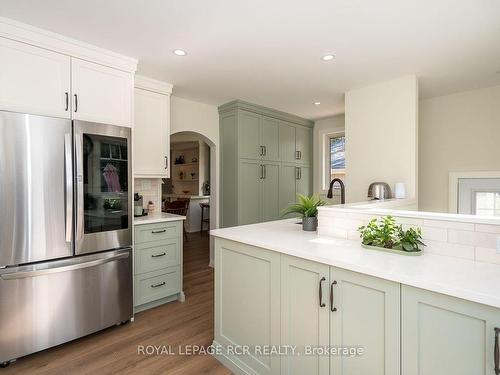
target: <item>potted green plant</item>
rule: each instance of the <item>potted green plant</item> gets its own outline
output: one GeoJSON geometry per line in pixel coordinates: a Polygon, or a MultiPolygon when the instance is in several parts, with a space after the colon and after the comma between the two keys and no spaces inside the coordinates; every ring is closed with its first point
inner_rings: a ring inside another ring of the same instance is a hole
{"type": "Polygon", "coordinates": [[[290,205],[282,214],[285,215],[292,213],[299,214],[302,218],[302,225],[304,231],[316,231],[318,222],[317,219],[318,207],[327,204],[317,195],[313,195],[309,197],[297,193],[298,203],[290,205]]]}
{"type": "Polygon", "coordinates": [[[366,225],[358,228],[362,242],[362,246],[369,249],[373,249],[397,253],[405,255],[422,255],[422,249],[425,245],[422,240],[421,228],[410,228],[405,231],[401,225],[397,225],[395,219],[390,215],[379,220],[373,219],[366,225]]]}

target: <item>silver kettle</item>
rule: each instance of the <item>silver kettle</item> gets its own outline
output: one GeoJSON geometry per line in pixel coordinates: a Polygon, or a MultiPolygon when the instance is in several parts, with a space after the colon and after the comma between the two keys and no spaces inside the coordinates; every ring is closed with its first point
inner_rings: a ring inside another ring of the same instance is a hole
{"type": "Polygon", "coordinates": [[[368,192],[368,198],[375,200],[381,200],[388,199],[392,198],[392,195],[390,187],[387,183],[383,182],[374,182],[369,185],[368,192]]]}

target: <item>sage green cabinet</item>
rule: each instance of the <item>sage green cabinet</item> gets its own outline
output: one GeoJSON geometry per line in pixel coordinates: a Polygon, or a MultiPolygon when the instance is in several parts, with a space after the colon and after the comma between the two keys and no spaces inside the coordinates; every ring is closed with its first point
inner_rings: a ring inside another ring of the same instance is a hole
{"type": "Polygon", "coordinates": [[[239,182],[241,185],[239,188],[239,224],[243,225],[265,221],[275,220],[279,218],[280,214],[279,197],[279,164],[275,163],[269,163],[246,160],[240,161],[240,175],[239,182]]]}
{"type": "Polygon", "coordinates": [[[242,111],[239,113],[238,128],[238,138],[239,156],[240,158],[255,159],[260,159],[262,154],[261,131],[262,116],[251,112],[242,111]]]}
{"type": "Polygon", "coordinates": [[[262,193],[261,203],[262,201],[262,216],[261,221],[268,221],[280,219],[279,192],[279,164],[275,163],[263,163],[262,193]]]}
{"type": "Polygon", "coordinates": [[[495,327],[500,327],[500,311],[495,308],[428,291],[403,285],[402,290],[402,375],[440,375],[444,374],[463,375],[495,375],[494,365],[495,327]]]}
{"type": "Polygon", "coordinates": [[[222,227],[254,223],[281,218],[280,214],[290,201],[295,201],[296,191],[310,196],[312,184],[311,159],[313,122],[299,117],[238,100],[219,107],[220,123],[221,151],[220,194],[221,198],[220,221],[222,227]],[[282,173],[282,165],[287,165],[286,176],[282,173]],[[299,166],[303,172],[299,177],[299,166]],[[292,168],[294,177],[292,181],[292,168]],[[261,177],[262,172],[265,176],[261,177]]]}
{"type": "Polygon", "coordinates": [[[296,166],[296,193],[308,196],[311,195],[312,187],[312,172],[310,167],[302,166],[296,166]]]}
{"type": "Polygon", "coordinates": [[[296,128],[294,125],[287,122],[281,121],[279,125],[279,137],[280,159],[283,162],[294,163],[297,157],[296,148],[296,128]]]}
{"type": "Polygon", "coordinates": [[[262,215],[262,206],[261,201],[262,193],[261,189],[263,172],[262,169],[262,163],[253,161],[245,161],[240,161],[240,166],[239,170],[240,176],[238,184],[240,185],[238,189],[239,193],[238,208],[238,223],[242,225],[260,222],[262,215]]]}
{"type": "Polygon", "coordinates": [[[312,129],[298,126],[296,129],[296,140],[297,162],[303,164],[311,164],[312,158],[312,129]]]}
{"type": "Polygon", "coordinates": [[[400,375],[400,284],[370,276],[330,266],[331,293],[330,298],[330,346],[335,347],[356,347],[364,349],[362,355],[352,357],[348,356],[334,355],[330,356],[330,374],[341,375],[366,374],[375,375],[400,375]]]}
{"type": "MultiPolygon", "coordinates": [[[[297,198],[296,196],[297,188],[297,178],[298,174],[296,165],[290,165],[281,163],[280,168],[280,176],[279,203],[280,211],[282,212],[291,204],[295,203],[297,198]]],[[[291,218],[294,215],[290,215],[291,218]]]]}
{"type": "Polygon", "coordinates": [[[279,206],[281,212],[291,204],[297,202],[297,194],[310,195],[312,190],[311,183],[312,185],[311,168],[294,164],[289,164],[281,163],[280,168],[280,178],[279,201],[279,206]]]}
{"type": "MultiPolygon", "coordinates": [[[[330,312],[328,306],[328,293],[330,282],[330,267],[327,265],[289,256],[282,255],[281,260],[281,345],[291,345],[296,346],[297,350],[304,351],[306,346],[317,347],[329,347],[330,312]],[[320,293],[323,300],[319,299],[320,293]]],[[[295,374],[299,375],[308,374],[314,375],[329,374],[329,355],[310,355],[291,353],[281,357],[281,373],[289,375],[295,374]]]]}
{"type": "Polygon", "coordinates": [[[134,247],[133,251],[134,263],[134,311],[139,312],[177,299],[181,301],[185,299],[182,287],[182,249],[183,245],[182,226],[182,220],[145,224],[135,223],[134,228],[134,247]]]}
{"type": "Polygon", "coordinates": [[[261,135],[261,144],[263,147],[263,152],[262,159],[270,161],[279,161],[279,123],[276,119],[264,116],[262,116],[261,135]]]}
{"type": "MultiPolygon", "coordinates": [[[[251,349],[255,346],[271,346],[280,344],[280,254],[276,252],[258,248],[227,240],[215,238],[215,310],[214,343],[223,346],[248,345],[251,349]]],[[[247,355],[227,354],[218,358],[236,373],[259,374],[263,375],[280,374],[280,356],[253,352],[247,355]]]]}

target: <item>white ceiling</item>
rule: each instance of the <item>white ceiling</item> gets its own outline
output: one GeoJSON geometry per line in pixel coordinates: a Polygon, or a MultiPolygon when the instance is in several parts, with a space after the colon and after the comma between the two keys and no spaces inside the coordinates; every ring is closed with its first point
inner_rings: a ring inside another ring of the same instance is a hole
{"type": "Polygon", "coordinates": [[[182,97],[217,105],[238,98],[310,118],[320,118],[343,111],[343,93],[350,89],[412,73],[419,76],[421,97],[437,96],[463,90],[500,84],[500,21],[500,0],[325,0],[105,0],[0,0],[0,15],[56,32],[139,59],[139,73],[175,84],[174,93],[182,97]],[[323,62],[319,57],[332,51],[337,57],[333,62],[323,62]],[[185,49],[189,54],[184,57],[175,56],[171,51],[176,48],[185,49]],[[314,106],[313,101],[321,101],[321,106],[314,106]]]}

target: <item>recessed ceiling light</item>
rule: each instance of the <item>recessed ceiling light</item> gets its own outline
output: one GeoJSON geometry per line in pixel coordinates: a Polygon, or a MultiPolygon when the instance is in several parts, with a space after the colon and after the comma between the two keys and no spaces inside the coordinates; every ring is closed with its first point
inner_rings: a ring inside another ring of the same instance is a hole
{"type": "Polygon", "coordinates": [[[323,58],[320,58],[324,61],[328,61],[333,60],[335,56],[332,54],[328,54],[321,57],[323,58]]]}
{"type": "Polygon", "coordinates": [[[187,52],[181,49],[177,49],[173,50],[173,53],[178,56],[183,56],[187,55],[187,52]]]}
{"type": "Polygon", "coordinates": [[[315,104],[313,105],[319,106],[321,103],[319,101],[317,101],[313,103],[315,104]]]}

